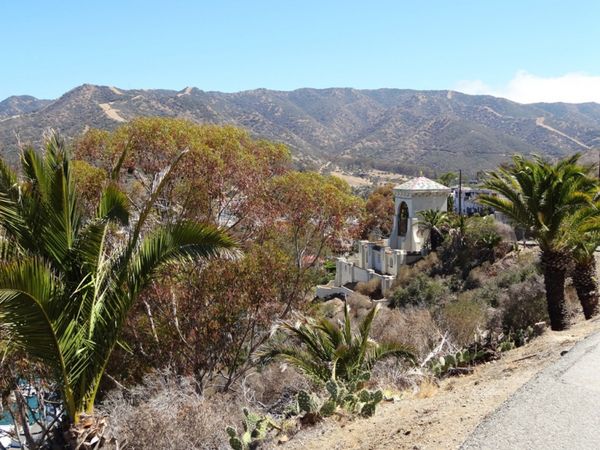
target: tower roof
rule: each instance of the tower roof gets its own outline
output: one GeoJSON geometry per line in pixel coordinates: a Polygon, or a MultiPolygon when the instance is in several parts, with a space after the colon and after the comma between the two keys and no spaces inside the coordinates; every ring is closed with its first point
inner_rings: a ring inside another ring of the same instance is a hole
{"type": "Polygon", "coordinates": [[[450,192],[450,188],[428,178],[420,176],[422,177],[417,177],[399,185],[395,186],[394,190],[409,191],[437,191],[450,192]]]}

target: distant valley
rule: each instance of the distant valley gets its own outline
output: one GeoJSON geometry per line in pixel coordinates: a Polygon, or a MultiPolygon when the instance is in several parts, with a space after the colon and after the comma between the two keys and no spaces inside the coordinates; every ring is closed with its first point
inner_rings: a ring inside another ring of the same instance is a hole
{"type": "Polygon", "coordinates": [[[471,173],[495,167],[516,152],[527,154],[538,153],[554,158],[577,152],[586,153],[588,158],[595,158],[593,149],[600,146],[600,105],[595,103],[576,104],[548,103],[522,105],[505,99],[488,96],[473,96],[451,91],[423,91],[392,89],[363,90],[340,88],[279,91],[260,89],[235,93],[206,92],[193,87],[182,90],[125,90],[106,86],[82,85],[53,100],[41,100],[28,96],[14,96],[0,102],[0,148],[7,157],[15,158],[18,142],[37,144],[46,128],[55,128],[71,138],[89,127],[112,129],[135,117],[156,115],[183,118],[202,123],[232,124],[248,129],[253,135],[287,144],[297,159],[315,167],[330,160],[340,167],[372,168],[411,174],[423,169],[432,173],[461,169],[471,173]]]}

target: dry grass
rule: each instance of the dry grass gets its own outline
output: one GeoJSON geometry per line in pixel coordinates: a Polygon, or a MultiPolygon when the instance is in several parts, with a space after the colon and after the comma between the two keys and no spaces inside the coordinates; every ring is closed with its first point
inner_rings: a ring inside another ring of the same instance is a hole
{"type": "Polygon", "coordinates": [[[381,298],[382,294],[381,293],[381,282],[378,278],[374,278],[366,282],[358,282],[354,290],[358,293],[372,298],[381,298]]]}
{"type": "Polygon", "coordinates": [[[396,342],[405,344],[411,346],[415,351],[418,358],[422,358],[430,352],[433,347],[437,344],[441,336],[440,332],[434,320],[430,311],[424,308],[410,308],[396,309],[382,308],[374,320],[371,333],[371,337],[379,342],[396,342]]]}
{"type": "Polygon", "coordinates": [[[427,378],[422,381],[418,387],[418,390],[415,395],[415,398],[422,399],[429,398],[433,397],[437,393],[439,389],[439,385],[435,380],[430,378],[427,378]]]}
{"type": "Polygon", "coordinates": [[[412,368],[407,364],[404,364],[396,359],[390,358],[377,363],[373,369],[369,386],[372,389],[381,389],[388,394],[393,393],[401,392],[409,390],[416,391],[426,375],[425,372],[418,367],[412,368]]]}
{"type": "MultiPolygon", "coordinates": [[[[325,317],[335,322],[338,321],[343,321],[343,317],[344,301],[337,299],[334,299],[318,304],[318,306],[313,312],[313,317],[325,317]]],[[[360,320],[366,315],[368,311],[374,307],[375,303],[368,297],[358,293],[354,293],[348,297],[346,301],[350,309],[350,314],[352,319],[360,320]]]]}
{"type": "Polygon", "coordinates": [[[168,373],[148,375],[143,384],[126,391],[119,390],[111,392],[100,408],[101,412],[109,416],[108,436],[114,437],[122,448],[126,442],[126,449],[225,449],[229,448],[225,427],[229,425],[239,426],[242,405],[234,397],[216,394],[209,397],[200,395],[196,392],[193,382],[187,378],[179,378],[168,373]]]}
{"type": "Polygon", "coordinates": [[[513,227],[507,224],[498,221],[494,221],[495,229],[498,234],[502,239],[502,241],[512,243],[517,241],[517,239],[513,227]]]}
{"type": "MultiPolygon", "coordinates": [[[[357,319],[361,319],[367,314],[369,310],[373,308],[375,304],[366,296],[357,293],[348,297],[347,302],[350,309],[351,316],[357,319]]],[[[340,314],[339,317],[341,319],[344,317],[340,314]]],[[[343,312],[343,305],[341,311],[339,312],[343,312]]]]}
{"type": "Polygon", "coordinates": [[[302,389],[310,390],[310,384],[305,377],[292,367],[285,364],[271,363],[257,372],[252,373],[245,378],[239,388],[247,402],[257,408],[262,408],[274,414],[280,414],[295,398],[298,391],[302,389]]]}
{"type": "Polygon", "coordinates": [[[455,301],[447,303],[442,307],[440,320],[444,329],[448,331],[454,343],[460,347],[467,346],[473,342],[481,328],[485,327],[486,321],[486,306],[474,299],[471,292],[465,292],[455,301]]]}
{"type": "MultiPolygon", "coordinates": [[[[225,429],[229,424],[241,430],[242,407],[247,407],[252,411],[280,418],[285,409],[295,400],[297,392],[301,389],[310,389],[309,382],[293,368],[282,364],[270,364],[259,371],[248,375],[227,394],[217,393],[207,393],[200,395],[197,391],[193,379],[176,376],[168,372],[151,374],[144,379],[144,383],[127,390],[111,391],[99,410],[110,418],[108,436],[116,439],[122,449],[125,443],[127,449],[230,449],[225,429]]],[[[297,431],[289,429],[287,434],[297,431]]]]}

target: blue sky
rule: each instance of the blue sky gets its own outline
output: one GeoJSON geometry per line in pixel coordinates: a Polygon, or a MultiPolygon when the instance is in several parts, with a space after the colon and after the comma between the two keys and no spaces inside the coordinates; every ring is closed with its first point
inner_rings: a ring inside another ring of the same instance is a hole
{"type": "Polygon", "coordinates": [[[0,5],[0,40],[2,47],[0,74],[0,99],[15,94],[28,94],[51,99],[82,83],[113,85],[122,88],[157,88],[180,89],[191,85],[206,90],[235,91],[262,87],[287,90],[303,87],[324,87],[450,89],[517,97],[521,101],[528,101],[527,95],[562,95],[600,101],[600,59],[597,54],[600,41],[600,2],[539,0],[419,1],[294,1],[290,0],[268,1],[152,1],[1,1],[0,5]]]}

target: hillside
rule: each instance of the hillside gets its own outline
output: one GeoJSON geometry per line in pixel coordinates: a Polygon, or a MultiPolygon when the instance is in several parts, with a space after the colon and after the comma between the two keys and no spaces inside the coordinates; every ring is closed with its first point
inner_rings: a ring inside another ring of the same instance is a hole
{"type": "MultiPolygon", "coordinates": [[[[349,421],[343,417],[339,420],[329,419],[311,430],[307,430],[297,435],[281,448],[288,450],[370,450],[388,448],[418,450],[458,449],[482,421],[527,383],[573,348],[575,344],[598,332],[600,328],[600,322],[594,320],[577,323],[567,334],[549,331],[526,346],[507,352],[502,359],[477,367],[473,374],[445,379],[436,383],[425,383],[418,388],[403,392],[396,401],[383,404],[374,417],[368,419],[349,421]]],[[[498,448],[491,445],[485,448],[498,448]]]]}
{"type": "Polygon", "coordinates": [[[0,102],[0,120],[27,113],[38,111],[52,102],[51,100],[41,100],[31,96],[22,95],[24,96],[12,96],[0,102]]]}
{"type": "Polygon", "coordinates": [[[286,92],[261,89],[234,93],[206,92],[193,87],[180,91],[158,90],[123,90],[108,86],[81,85],[53,101],[41,100],[26,96],[12,97],[0,102],[0,144],[6,154],[13,155],[18,141],[37,143],[46,128],[55,128],[72,137],[89,127],[112,128],[137,116],[150,115],[181,117],[204,123],[234,124],[248,129],[257,136],[286,143],[298,157],[307,156],[313,160],[332,160],[343,166],[356,165],[410,173],[422,168],[444,171],[462,168],[472,173],[478,170],[492,168],[514,153],[537,153],[558,157],[575,152],[586,152],[600,143],[600,105],[594,103],[582,104],[519,104],[505,99],[488,96],[472,96],[452,91],[422,91],[391,89],[363,90],[344,88],[318,89],[302,89],[286,92]]]}

